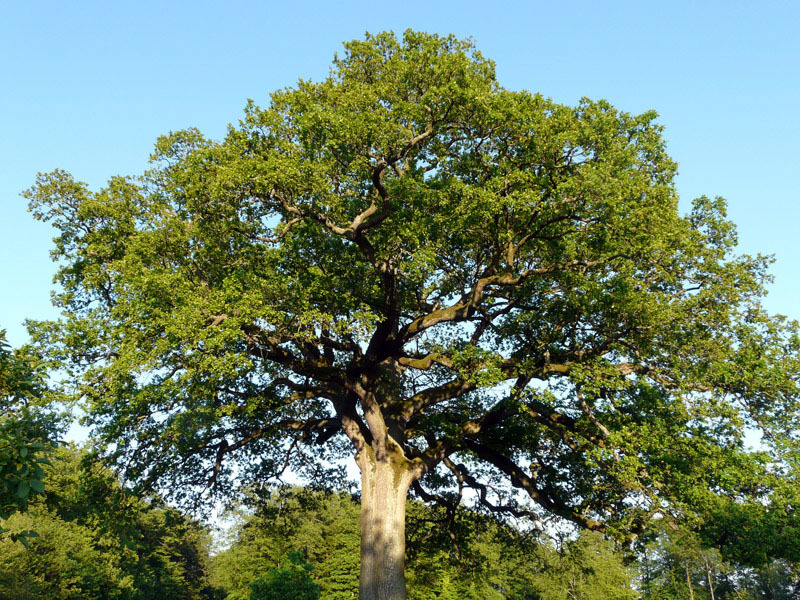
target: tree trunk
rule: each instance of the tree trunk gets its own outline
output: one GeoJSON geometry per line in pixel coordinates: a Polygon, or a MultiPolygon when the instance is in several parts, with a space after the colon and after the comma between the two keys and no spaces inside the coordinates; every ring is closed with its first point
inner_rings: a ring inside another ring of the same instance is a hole
{"type": "Polygon", "coordinates": [[[359,591],[359,600],[406,600],[405,565],[405,509],[407,493],[413,478],[409,470],[407,461],[393,453],[383,453],[385,457],[376,460],[374,453],[369,449],[358,459],[362,477],[361,518],[361,573],[359,591]]]}
{"type": "Polygon", "coordinates": [[[714,590],[714,586],[712,578],[712,572],[709,560],[707,555],[704,555],[704,560],[705,564],[708,583],[710,592],[711,600],[716,600],[714,590]]]}

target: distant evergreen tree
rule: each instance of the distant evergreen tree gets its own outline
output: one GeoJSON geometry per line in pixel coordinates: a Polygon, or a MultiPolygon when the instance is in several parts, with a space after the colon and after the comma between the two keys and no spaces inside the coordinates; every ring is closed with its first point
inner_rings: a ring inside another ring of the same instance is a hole
{"type": "Polygon", "coordinates": [[[634,572],[624,565],[624,555],[616,550],[614,544],[596,533],[583,531],[577,538],[563,541],[558,548],[548,545],[540,545],[536,550],[536,556],[531,558],[537,563],[531,582],[531,591],[527,597],[537,600],[636,600],[639,596],[633,585],[634,572]]]}
{"type": "MultiPolygon", "coordinates": [[[[697,534],[687,529],[674,530],[662,528],[651,531],[639,549],[640,588],[643,600],[795,600],[800,599],[800,567],[785,560],[773,560],[754,566],[735,562],[725,556],[717,549],[707,547],[697,534]]],[[[767,545],[775,541],[764,538],[763,543],[767,545]]]]}
{"type": "Polygon", "coordinates": [[[302,551],[310,564],[314,565],[313,578],[320,585],[322,597],[326,600],[353,600],[358,597],[359,557],[359,539],[358,532],[359,507],[348,494],[317,492],[297,488],[283,491],[269,490],[259,498],[254,498],[250,510],[241,515],[240,524],[233,530],[233,541],[228,549],[214,558],[213,579],[216,585],[227,590],[229,600],[244,600],[249,598],[249,584],[267,569],[277,568],[286,562],[291,551],[302,551]]]}

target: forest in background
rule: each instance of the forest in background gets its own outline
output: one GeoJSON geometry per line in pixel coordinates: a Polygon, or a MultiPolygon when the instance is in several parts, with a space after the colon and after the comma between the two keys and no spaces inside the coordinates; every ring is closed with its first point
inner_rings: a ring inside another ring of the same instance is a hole
{"type": "MultiPolygon", "coordinates": [[[[153,498],[142,498],[125,489],[112,471],[93,460],[85,449],[65,446],[53,451],[46,469],[47,493],[32,500],[26,512],[15,514],[1,524],[12,532],[35,531],[25,544],[6,535],[0,541],[0,598],[11,600],[153,600],[167,598],[179,600],[245,600],[274,597],[253,595],[253,584],[291,566],[291,553],[300,553],[323,600],[357,599],[359,569],[358,500],[349,494],[297,488],[265,488],[232,510],[228,520],[235,524],[221,537],[214,537],[210,528],[153,498]]],[[[410,600],[656,600],[717,599],[787,600],[798,597],[797,566],[785,561],[770,561],[757,568],[739,564],[702,545],[698,537],[689,531],[653,529],[631,548],[621,548],[595,532],[558,536],[532,531],[524,533],[485,514],[462,509],[448,525],[447,515],[415,501],[408,501],[408,578],[410,600]]]]}

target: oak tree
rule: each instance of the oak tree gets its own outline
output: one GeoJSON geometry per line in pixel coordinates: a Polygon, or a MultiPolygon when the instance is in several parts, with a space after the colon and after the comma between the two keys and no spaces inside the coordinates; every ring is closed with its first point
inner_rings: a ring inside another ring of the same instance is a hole
{"type": "Polygon", "coordinates": [[[130,477],[179,493],[207,485],[224,493],[292,469],[323,478],[342,456],[353,453],[361,474],[361,599],[404,599],[404,514],[408,492],[452,507],[465,493],[494,511],[535,518],[553,516],[620,537],[635,535],[654,514],[688,517],[724,503],[760,495],[785,466],[797,420],[798,337],[795,325],[767,314],[761,306],[769,260],[735,253],[736,235],[721,199],[699,198],[685,217],[679,213],[675,174],[654,112],[631,116],[600,100],[565,106],[533,93],[503,89],[492,65],[469,41],[408,31],[401,39],[386,33],[347,43],[326,79],[274,92],[266,108],[252,103],[222,141],[207,140],[196,129],[172,133],[158,140],[151,169],[140,177],[116,177],[97,192],[60,170],[40,177],[28,194],[35,215],[54,224],[61,321],[34,326],[36,338],[74,379],[97,435],[130,477]],[[744,437],[747,430],[768,431],[761,451],[748,453],[744,437]]]}

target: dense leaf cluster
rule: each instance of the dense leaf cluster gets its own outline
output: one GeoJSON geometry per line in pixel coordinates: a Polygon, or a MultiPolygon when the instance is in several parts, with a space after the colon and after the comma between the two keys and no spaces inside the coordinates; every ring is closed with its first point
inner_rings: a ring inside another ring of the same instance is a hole
{"type": "Polygon", "coordinates": [[[287,565],[269,571],[250,585],[251,590],[249,600],[318,600],[320,596],[320,586],[313,582],[310,576],[313,566],[307,563],[302,553],[296,551],[290,553],[287,558],[287,565]]]}

